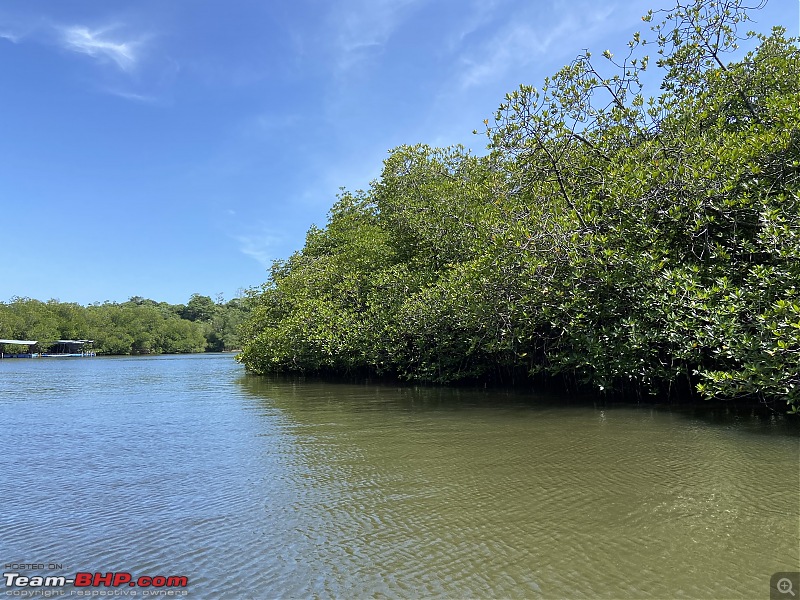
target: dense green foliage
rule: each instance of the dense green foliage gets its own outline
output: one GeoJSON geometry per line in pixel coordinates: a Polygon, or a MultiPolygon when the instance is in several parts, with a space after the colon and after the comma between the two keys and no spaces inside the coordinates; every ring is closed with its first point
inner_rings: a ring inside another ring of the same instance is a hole
{"type": "Polygon", "coordinates": [[[7,303],[0,303],[0,339],[37,340],[42,351],[58,339],[92,339],[94,351],[105,354],[141,354],[182,353],[239,349],[238,327],[248,312],[245,300],[239,299],[215,303],[207,296],[194,294],[186,305],[172,305],[138,297],[120,304],[114,303],[94,304],[86,307],[73,303],[64,303],[53,300],[46,302],[25,298],[15,298],[7,303]]]}
{"type": "Polygon", "coordinates": [[[244,328],[243,362],[253,372],[369,373],[437,383],[476,379],[509,382],[554,375],[569,383],[616,391],[661,394],[677,390],[723,398],[745,397],[797,406],[800,395],[800,201],[800,52],[779,27],[770,36],[737,35],[747,15],[739,0],[681,4],[653,26],[663,79],[659,96],[645,98],[641,81],[649,61],[642,53],[649,45],[637,33],[621,61],[605,51],[601,69],[587,52],[536,89],[527,85],[508,95],[488,128],[489,155],[477,158],[460,147],[438,149],[422,146],[396,148],[386,161],[381,178],[363,192],[341,194],[324,229],[311,228],[303,250],[274,265],[244,328]],[[724,62],[744,41],[753,49],[733,62],[724,62]]]}

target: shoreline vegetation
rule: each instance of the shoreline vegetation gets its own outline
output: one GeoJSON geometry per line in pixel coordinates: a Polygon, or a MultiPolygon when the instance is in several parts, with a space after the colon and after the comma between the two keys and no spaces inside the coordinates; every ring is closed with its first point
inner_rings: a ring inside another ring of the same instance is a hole
{"type": "MultiPolygon", "coordinates": [[[[101,355],[135,355],[234,351],[242,348],[238,330],[249,310],[246,299],[236,298],[226,302],[221,297],[216,303],[208,296],[193,294],[186,305],[174,305],[134,296],[124,303],[97,303],[86,306],[52,300],[45,302],[28,298],[13,298],[7,303],[0,302],[0,339],[37,340],[39,350],[44,350],[60,339],[83,339],[94,340],[92,350],[101,355]]],[[[24,352],[28,349],[6,344],[5,353],[24,352]]]]}
{"type": "Polygon", "coordinates": [[[272,266],[268,281],[250,295],[251,312],[241,328],[242,361],[249,372],[371,377],[435,384],[474,383],[513,385],[551,382],[616,396],[722,399],[762,403],[796,412],[800,398],[800,59],[799,43],[778,26],[768,35],[747,34],[748,9],[741,0],[695,0],[642,18],[651,25],[652,39],[636,33],[623,56],[582,54],[537,88],[525,85],[508,94],[491,121],[486,119],[487,153],[478,157],[462,147],[403,146],[392,150],[379,179],[365,191],[341,191],[325,226],[309,229],[303,249],[272,266]],[[644,82],[656,68],[662,76],[657,95],[645,95],[644,82]]]}

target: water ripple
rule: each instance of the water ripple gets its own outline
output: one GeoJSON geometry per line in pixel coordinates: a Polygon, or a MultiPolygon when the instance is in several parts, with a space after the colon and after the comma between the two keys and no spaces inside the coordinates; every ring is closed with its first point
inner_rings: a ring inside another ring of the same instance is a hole
{"type": "Polygon", "coordinates": [[[0,481],[0,561],[62,562],[64,572],[128,570],[136,575],[186,575],[193,598],[463,598],[584,598],[761,597],[772,572],[798,568],[798,444],[780,419],[765,423],[757,417],[710,421],[690,414],[634,408],[603,409],[554,406],[524,398],[482,392],[284,382],[242,376],[240,368],[227,357],[162,357],[65,361],[0,361],[0,418],[6,426],[0,441],[4,477],[0,481]]]}

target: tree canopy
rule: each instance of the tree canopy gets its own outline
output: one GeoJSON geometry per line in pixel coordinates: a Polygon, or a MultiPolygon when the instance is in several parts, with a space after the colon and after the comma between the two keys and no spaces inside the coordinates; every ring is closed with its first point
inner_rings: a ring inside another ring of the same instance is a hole
{"type": "Polygon", "coordinates": [[[136,296],[123,303],[107,303],[84,306],[52,300],[45,302],[28,298],[14,298],[9,302],[0,304],[0,338],[37,340],[41,349],[46,349],[58,339],[92,339],[97,352],[105,354],[152,354],[234,350],[241,348],[237,330],[248,311],[246,300],[237,298],[226,303],[221,301],[215,304],[209,297],[194,294],[186,305],[172,305],[136,296]]]}
{"type": "Polygon", "coordinates": [[[620,59],[605,51],[599,61],[587,51],[537,88],[525,84],[507,95],[487,127],[488,154],[478,157],[461,147],[402,146],[392,151],[379,178],[365,191],[340,193],[324,228],[311,227],[303,249],[273,266],[268,280],[253,299],[254,309],[244,326],[242,360],[251,372],[360,373],[431,382],[489,380],[505,383],[552,377],[606,391],[661,394],[679,390],[709,398],[748,398],[797,406],[800,399],[800,224],[798,194],[800,158],[800,51],[778,26],[768,36],[741,32],[749,13],[741,0],[697,0],[645,16],[656,38],[650,43],[637,33],[620,59]],[[653,67],[646,51],[655,48],[662,79],[658,96],[644,95],[642,74],[653,67]]]}

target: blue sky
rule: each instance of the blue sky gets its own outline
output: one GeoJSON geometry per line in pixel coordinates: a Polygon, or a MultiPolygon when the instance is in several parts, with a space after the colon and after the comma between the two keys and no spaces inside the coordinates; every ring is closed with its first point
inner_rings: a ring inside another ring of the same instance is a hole
{"type": "MultiPolygon", "coordinates": [[[[261,284],[272,259],[285,257],[302,246],[310,224],[322,225],[340,187],[359,190],[379,175],[387,150],[402,144],[465,145],[481,152],[487,140],[472,133],[521,82],[537,85],[582,50],[622,52],[633,30],[647,31],[640,18],[647,9],[669,6],[671,2],[601,2],[578,0],[292,0],[268,2],[264,0],[119,0],[112,2],[72,0],[3,0],[0,4],[0,249],[0,302],[19,296],[75,302],[122,301],[135,295],[184,304],[192,293],[233,298],[239,289],[261,284]]],[[[772,0],[756,14],[758,30],[780,23],[797,35],[797,0],[772,0]]]]}

